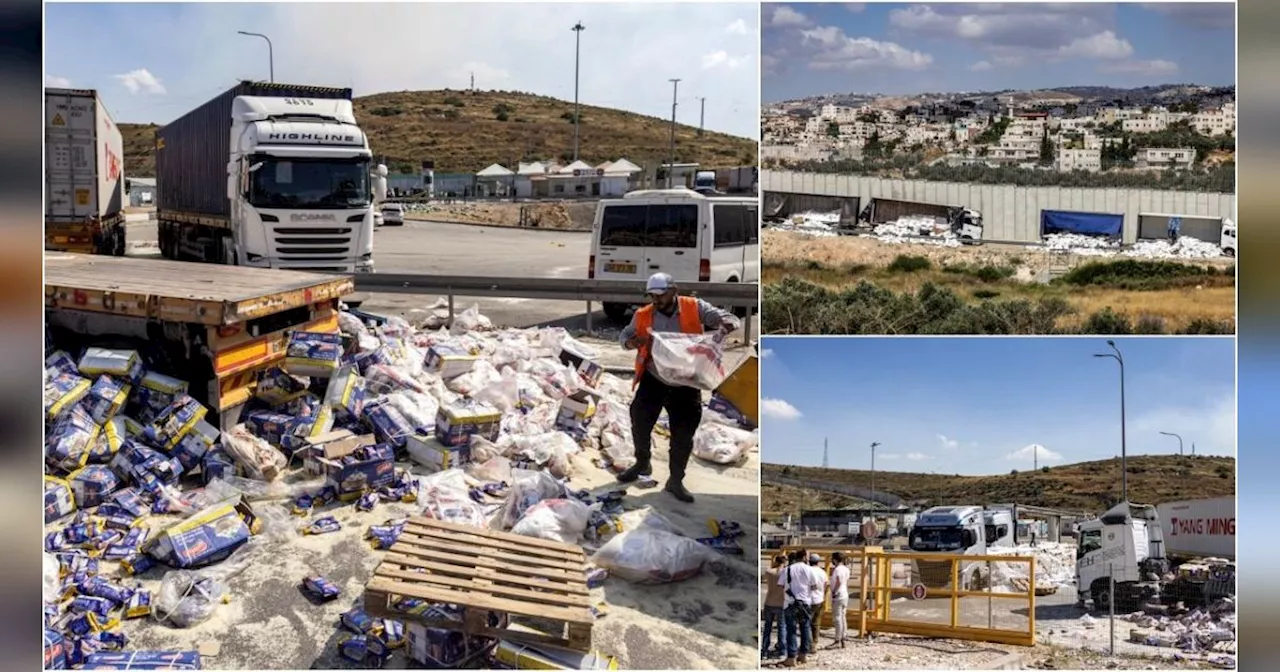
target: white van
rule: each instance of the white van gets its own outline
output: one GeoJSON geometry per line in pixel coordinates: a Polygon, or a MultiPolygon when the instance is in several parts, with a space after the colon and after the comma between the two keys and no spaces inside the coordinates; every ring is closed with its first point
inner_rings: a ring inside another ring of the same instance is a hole
{"type": "MultiPolygon", "coordinates": [[[[687,288],[697,282],[759,282],[759,203],[756,197],[708,197],[687,189],[680,188],[667,190],[645,190],[628,193],[623,198],[600,201],[594,222],[592,246],[588,269],[588,278],[642,280],[657,272],[669,273],[678,284],[687,288]]],[[[603,309],[613,321],[624,322],[630,305],[606,303],[603,309]]]]}

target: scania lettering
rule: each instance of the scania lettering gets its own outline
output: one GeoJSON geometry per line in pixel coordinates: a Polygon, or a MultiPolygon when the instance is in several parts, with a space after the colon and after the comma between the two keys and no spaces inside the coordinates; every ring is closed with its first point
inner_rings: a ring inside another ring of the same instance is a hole
{"type": "Polygon", "coordinates": [[[373,272],[373,232],[380,205],[386,194],[386,166],[375,165],[366,136],[354,116],[350,89],[304,86],[246,81],[159,129],[156,134],[157,209],[160,249],[165,258],[262,267],[348,272],[373,272]]]}

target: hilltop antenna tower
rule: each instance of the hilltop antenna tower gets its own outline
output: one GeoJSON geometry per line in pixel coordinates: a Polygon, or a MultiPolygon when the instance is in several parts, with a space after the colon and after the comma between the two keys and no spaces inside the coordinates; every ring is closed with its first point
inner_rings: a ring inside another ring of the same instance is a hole
{"type": "Polygon", "coordinates": [[[475,91],[475,83],[474,72],[470,72],[470,89],[473,94],[475,91]]]}
{"type": "Polygon", "coordinates": [[[829,468],[829,463],[828,442],[826,438],[824,438],[824,450],[823,454],[822,467],[825,469],[829,468]]]}

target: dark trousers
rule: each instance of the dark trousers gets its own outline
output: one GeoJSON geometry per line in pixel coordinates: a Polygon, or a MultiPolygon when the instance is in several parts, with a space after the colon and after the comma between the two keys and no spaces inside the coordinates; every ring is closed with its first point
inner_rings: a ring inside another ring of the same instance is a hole
{"type": "Polygon", "coordinates": [[[652,432],[664,407],[668,414],[670,429],[670,479],[676,482],[682,481],[693,446],[693,438],[702,418],[702,403],[700,390],[689,387],[675,387],[667,385],[646,370],[642,377],[630,408],[633,441],[638,464],[648,464],[651,458],[652,432]]]}
{"type": "Polygon", "coordinates": [[[807,654],[810,648],[812,635],[811,620],[812,616],[809,605],[793,602],[784,612],[785,625],[787,633],[786,654],[787,659],[793,659],[807,654]]]}
{"type": "Polygon", "coordinates": [[[786,647],[786,637],[784,611],[784,607],[765,606],[763,616],[763,633],[761,649],[761,658],[766,658],[773,654],[775,650],[770,647],[772,636],[776,634],[777,641],[776,651],[785,655],[786,647]]]}

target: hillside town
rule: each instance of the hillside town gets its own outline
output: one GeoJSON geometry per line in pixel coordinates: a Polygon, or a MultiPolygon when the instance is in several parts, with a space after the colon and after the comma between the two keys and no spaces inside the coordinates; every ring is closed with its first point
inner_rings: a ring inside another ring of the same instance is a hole
{"type": "Polygon", "coordinates": [[[814,162],[845,161],[872,162],[917,152],[926,164],[1012,166],[1064,172],[1083,171],[1093,173],[1110,170],[1176,170],[1233,160],[1236,122],[1234,94],[1166,104],[1126,104],[1124,100],[1088,101],[1076,97],[1022,94],[938,100],[922,103],[900,99],[878,99],[853,105],[828,102],[821,105],[786,103],[770,106],[763,111],[761,157],[768,167],[814,162]]]}

